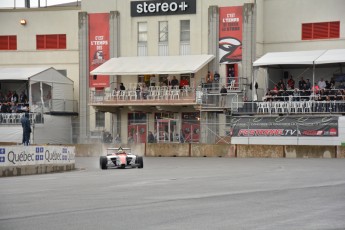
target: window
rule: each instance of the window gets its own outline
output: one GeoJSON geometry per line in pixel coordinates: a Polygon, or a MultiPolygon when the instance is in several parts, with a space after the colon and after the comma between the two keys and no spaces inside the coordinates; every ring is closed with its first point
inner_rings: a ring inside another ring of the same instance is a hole
{"type": "Polygon", "coordinates": [[[38,50],[41,49],[66,49],[66,35],[64,34],[54,34],[50,35],[36,35],[36,46],[38,50]]]}
{"type": "Polygon", "coordinates": [[[185,42],[189,42],[190,40],[190,21],[188,20],[181,20],[180,23],[180,41],[185,42]]]}
{"type": "Polygon", "coordinates": [[[147,22],[139,22],[138,25],[138,43],[143,42],[147,42],[147,22]]]}
{"type": "Polygon", "coordinates": [[[11,36],[0,36],[0,50],[17,50],[17,36],[13,35],[11,36]]]}
{"type": "Polygon", "coordinates": [[[160,21],[159,24],[159,42],[168,42],[168,22],[166,21],[160,21]]]}
{"type": "Polygon", "coordinates": [[[340,36],[340,22],[338,21],[333,21],[335,22],[330,22],[310,23],[306,23],[302,24],[302,40],[326,39],[339,38],[340,36]]]}
{"type": "Polygon", "coordinates": [[[103,112],[96,112],[96,127],[105,127],[105,113],[103,112]]]}

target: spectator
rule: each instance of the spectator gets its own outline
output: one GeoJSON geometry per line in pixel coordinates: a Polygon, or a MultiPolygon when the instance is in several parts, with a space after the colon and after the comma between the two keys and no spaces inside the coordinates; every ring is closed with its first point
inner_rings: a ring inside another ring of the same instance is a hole
{"type": "Polygon", "coordinates": [[[326,83],[323,79],[322,77],[318,83],[319,89],[322,90],[320,89],[325,89],[326,87],[326,83]]]}
{"type": "Polygon", "coordinates": [[[298,88],[295,88],[293,94],[293,101],[299,101],[300,97],[300,93],[298,88]]]}
{"type": "Polygon", "coordinates": [[[302,90],[303,89],[305,84],[306,84],[306,82],[303,78],[302,76],[299,82],[299,89],[302,90]]]}
{"type": "Polygon", "coordinates": [[[173,79],[171,81],[171,85],[174,86],[178,86],[179,83],[177,79],[176,80],[176,76],[173,76],[173,79]]]}
{"type": "Polygon", "coordinates": [[[314,93],[314,94],[318,94],[320,89],[318,85],[316,84],[318,83],[314,83],[314,87],[313,85],[312,90],[314,93]]]}
{"type": "Polygon", "coordinates": [[[226,104],[227,88],[226,90],[225,85],[223,85],[220,91],[220,95],[221,93],[220,98],[221,96],[220,101],[220,107],[224,107],[226,104]]]}
{"type": "Polygon", "coordinates": [[[125,90],[126,89],[123,83],[120,83],[120,90],[125,90]]]}
{"type": "Polygon", "coordinates": [[[287,83],[290,89],[294,89],[295,87],[295,81],[293,79],[292,75],[290,75],[290,78],[287,83]]]}
{"type": "Polygon", "coordinates": [[[27,103],[27,96],[24,91],[22,91],[19,97],[20,104],[21,103],[27,103]]]}
{"type": "Polygon", "coordinates": [[[214,77],[214,81],[215,83],[219,83],[220,77],[219,73],[216,71],[215,72],[214,77]]]}
{"type": "Polygon", "coordinates": [[[29,118],[29,113],[26,112],[24,116],[24,117],[21,118],[21,122],[23,130],[23,136],[22,143],[26,146],[28,146],[29,145],[31,129],[31,126],[29,118]]]}
{"type": "Polygon", "coordinates": [[[148,143],[154,143],[155,139],[153,134],[152,131],[149,131],[148,136],[148,143]]]}
{"type": "Polygon", "coordinates": [[[188,87],[189,83],[187,79],[186,78],[186,77],[182,76],[182,78],[180,82],[180,86],[181,90],[186,84],[188,87]]]}
{"type": "Polygon", "coordinates": [[[278,83],[277,85],[279,90],[282,90],[280,89],[285,90],[285,88],[286,90],[285,85],[283,81],[283,79],[281,79],[278,83]]]}
{"type": "Polygon", "coordinates": [[[311,83],[309,79],[306,80],[305,90],[311,90],[311,83]]]}
{"type": "Polygon", "coordinates": [[[206,83],[212,83],[213,81],[213,77],[210,71],[208,71],[208,73],[206,77],[206,83]]]}
{"type": "Polygon", "coordinates": [[[18,103],[19,98],[17,93],[15,92],[17,91],[14,91],[11,98],[11,102],[18,103]]]}

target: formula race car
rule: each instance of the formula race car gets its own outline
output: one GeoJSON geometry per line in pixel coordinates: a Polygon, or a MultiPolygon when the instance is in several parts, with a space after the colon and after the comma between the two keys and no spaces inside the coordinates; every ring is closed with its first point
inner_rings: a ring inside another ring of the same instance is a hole
{"type": "Polygon", "coordinates": [[[121,147],[117,148],[108,148],[107,151],[106,156],[100,156],[100,168],[104,170],[104,169],[113,168],[143,168],[144,164],[143,163],[143,157],[132,154],[130,148],[124,148],[121,147]]]}

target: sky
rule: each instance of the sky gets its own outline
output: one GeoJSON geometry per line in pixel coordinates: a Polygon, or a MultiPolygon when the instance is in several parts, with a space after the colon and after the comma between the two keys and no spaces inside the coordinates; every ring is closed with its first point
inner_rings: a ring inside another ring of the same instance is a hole
{"type": "MultiPolygon", "coordinates": [[[[54,5],[71,2],[77,2],[77,0],[30,0],[30,6],[33,8],[38,7],[38,3],[40,2],[40,6],[43,7],[47,6],[54,5]]],[[[21,8],[25,6],[25,0],[0,0],[0,8],[14,8],[14,6],[17,8],[21,8]]],[[[79,2],[80,4],[81,0],[79,0],[79,2]]]]}

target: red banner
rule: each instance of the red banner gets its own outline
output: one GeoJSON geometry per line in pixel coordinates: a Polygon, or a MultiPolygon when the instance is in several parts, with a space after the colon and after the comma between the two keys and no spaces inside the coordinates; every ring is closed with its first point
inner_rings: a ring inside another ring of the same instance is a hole
{"type": "MultiPolygon", "coordinates": [[[[90,72],[105,62],[110,59],[109,50],[109,13],[97,13],[95,14],[89,14],[89,72],[90,72]]],[[[89,76],[89,87],[102,88],[109,87],[109,75],[104,75],[100,76],[89,76]]]]}
{"type": "Polygon", "coordinates": [[[240,62],[242,59],[242,23],[243,19],[242,14],[242,6],[235,6],[233,7],[220,7],[219,12],[219,53],[219,57],[220,63],[225,63],[223,64],[229,63],[240,62]]]}

